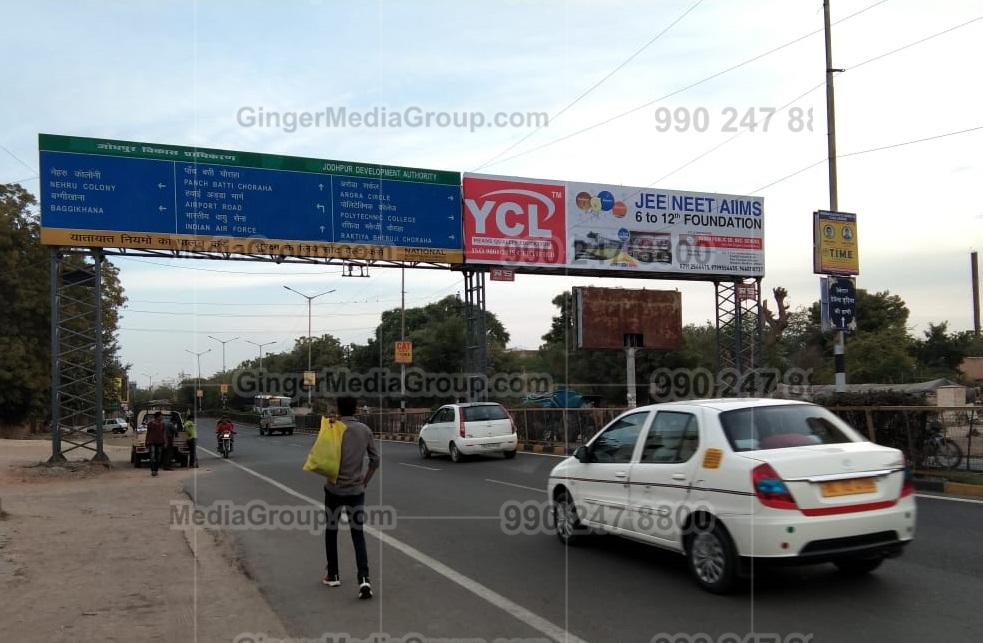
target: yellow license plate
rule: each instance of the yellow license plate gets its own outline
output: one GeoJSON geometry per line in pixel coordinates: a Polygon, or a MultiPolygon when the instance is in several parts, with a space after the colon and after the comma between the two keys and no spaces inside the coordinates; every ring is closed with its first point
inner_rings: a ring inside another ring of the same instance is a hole
{"type": "Polygon", "coordinates": [[[876,485],[873,478],[861,478],[859,479],[854,479],[825,482],[821,483],[820,489],[822,497],[833,497],[871,493],[876,492],[876,485]]]}

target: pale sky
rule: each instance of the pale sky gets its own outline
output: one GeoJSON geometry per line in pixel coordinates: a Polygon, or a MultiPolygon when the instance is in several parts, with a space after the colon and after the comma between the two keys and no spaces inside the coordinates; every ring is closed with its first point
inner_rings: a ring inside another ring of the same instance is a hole
{"type": "MultiPolygon", "coordinates": [[[[807,305],[818,297],[818,277],[811,272],[811,212],[829,206],[825,163],[769,186],[826,156],[825,102],[822,84],[825,64],[821,32],[724,74],[719,73],[823,27],[822,3],[817,0],[691,0],[629,1],[492,0],[485,2],[232,2],[12,1],[5,2],[0,57],[6,62],[0,182],[19,181],[37,193],[37,133],[77,135],[529,177],[764,196],[766,216],[766,292],[779,285],[790,289],[792,306],[807,305]],[[509,151],[505,151],[535,128],[310,128],[291,131],[240,125],[236,115],[243,106],[271,111],[372,110],[558,112],[609,74],[690,8],[685,17],[573,106],[509,151]],[[806,93],[793,106],[813,114],[812,131],[790,132],[787,111],[774,116],[768,132],[747,132],[676,172],[681,166],[735,136],[723,131],[727,109],[780,108],[806,93]],[[659,132],[656,109],[707,110],[706,131],[659,132]]],[[[306,303],[283,284],[311,293],[336,288],[315,307],[314,331],[363,342],[376,325],[381,311],[399,305],[399,271],[379,268],[368,279],[342,278],[338,268],[135,258],[117,260],[130,302],[121,322],[122,357],[142,384],[195,368],[185,350],[215,349],[201,360],[204,374],[221,367],[221,346],[206,335],[279,342],[268,350],[288,347],[307,330],[306,303]]],[[[839,160],[839,207],[859,215],[862,289],[895,291],[909,303],[916,333],[929,322],[948,320],[952,329],[970,328],[969,250],[983,250],[982,129],[839,160]]],[[[982,127],[983,6],[976,0],[833,0],[833,21],[877,5],[834,26],[834,67],[846,69],[836,79],[837,143],[841,155],[982,127]]],[[[513,283],[491,283],[487,306],[503,320],[516,347],[535,348],[549,326],[554,295],[588,279],[521,276],[513,283]]],[[[685,322],[706,322],[713,314],[712,285],[667,281],[605,279],[602,285],[681,289],[685,322]]],[[[464,289],[459,273],[407,270],[407,304],[418,305],[464,289]]],[[[258,352],[240,339],[227,346],[229,366],[258,352]]]]}

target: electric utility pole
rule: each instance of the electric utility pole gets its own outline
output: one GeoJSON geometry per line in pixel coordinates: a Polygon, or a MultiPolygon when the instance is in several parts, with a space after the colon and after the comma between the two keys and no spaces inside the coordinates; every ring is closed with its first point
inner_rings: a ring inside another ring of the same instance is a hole
{"type": "MultiPolygon", "coordinates": [[[[833,69],[832,56],[830,6],[830,0],[823,0],[825,43],[827,128],[828,156],[829,206],[831,211],[838,212],[837,162],[836,148],[835,123],[834,75],[839,69],[833,69]]],[[[835,392],[846,392],[845,352],[845,334],[844,330],[837,330],[834,350],[835,378],[835,392]]]]}

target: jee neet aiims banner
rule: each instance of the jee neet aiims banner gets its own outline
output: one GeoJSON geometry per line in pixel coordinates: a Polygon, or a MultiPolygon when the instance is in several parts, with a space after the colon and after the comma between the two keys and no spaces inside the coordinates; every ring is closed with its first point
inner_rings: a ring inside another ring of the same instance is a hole
{"type": "Polygon", "coordinates": [[[758,277],[764,275],[764,205],[761,197],[729,195],[470,174],[463,175],[465,254],[467,263],[515,265],[565,270],[694,276],[758,277]]]}

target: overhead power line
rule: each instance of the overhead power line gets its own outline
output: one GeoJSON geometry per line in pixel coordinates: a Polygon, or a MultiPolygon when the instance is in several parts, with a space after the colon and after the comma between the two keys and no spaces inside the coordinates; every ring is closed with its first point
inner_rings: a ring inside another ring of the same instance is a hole
{"type": "MultiPolygon", "coordinates": [[[[983,131],[983,125],[964,129],[916,139],[905,141],[837,155],[836,158],[845,158],[902,147],[906,146],[940,139],[979,131],[983,131]]],[[[778,179],[758,188],[747,194],[755,194],[796,176],[828,161],[825,157],[792,173],[784,176],[778,179]]]]}
{"type": "MultiPolygon", "coordinates": [[[[560,116],[596,89],[619,71],[669,31],[700,5],[705,0],[698,0],[687,9],[673,21],[608,73],[580,94],[554,114],[550,116],[548,122],[552,123],[560,116]]],[[[477,171],[491,164],[498,158],[507,153],[533,136],[543,129],[543,126],[539,126],[504,149],[471,171],[477,171]]]]}
{"type": "MultiPolygon", "coordinates": [[[[701,79],[657,98],[568,134],[485,165],[492,165],[502,163],[546,148],[620,119],[672,97],[704,84],[731,72],[763,59],[824,31],[822,27],[802,35],[796,38],[701,79]]],[[[876,7],[889,0],[879,0],[832,23],[840,24],[876,7]]]]}
{"type": "MultiPolygon", "coordinates": [[[[983,19],[982,15],[904,45],[877,55],[847,67],[845,71],[853,71],[870,63],[883,59],[957,30],[979,21],[983,19]]],[[[743,130],[674,169],[646,186],[651,187],[713,153],[747,133],[749,130],[743,130]]],[[[825,81],[814,86],[777,109],[775,115],[780,114],[793,105],[815,91],[825,86],[825,81]]],[[[815,166],[815,164],[796,172],[800,173],[815,166]]]]}

